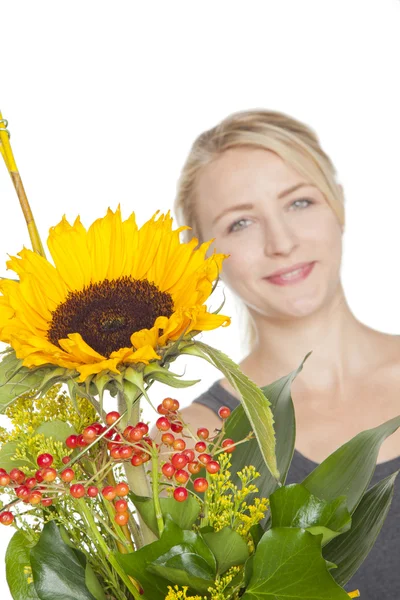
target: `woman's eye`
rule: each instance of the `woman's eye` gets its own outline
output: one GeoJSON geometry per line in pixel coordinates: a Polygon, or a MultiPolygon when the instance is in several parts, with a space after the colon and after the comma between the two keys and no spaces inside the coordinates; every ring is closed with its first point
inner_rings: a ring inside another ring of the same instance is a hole
{"type": "Polygon", "coordinates": [[[241,230],[245,228],[251,222],[250,219],[240,219],[236,221],[229,227],[228,231],[229,233],[241,230]]]}
{"type": "Polygon", "coordinates": [[[312,200],[308,199],[297,199],[299,200],[295,200],[290,206],[291,209],[301,209],[306,208],[314,203],[312,200]]]}

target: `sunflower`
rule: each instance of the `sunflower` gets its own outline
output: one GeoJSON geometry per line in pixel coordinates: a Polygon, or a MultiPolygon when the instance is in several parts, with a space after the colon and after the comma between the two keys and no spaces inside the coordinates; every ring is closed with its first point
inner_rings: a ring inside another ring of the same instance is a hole
{"type": "Polygon", "coordinates": [[[213,282],[220,272],[225,255],[215,253],[206,258],[211,241],[200,245],[195,237],[188,243],[180,243],[179,234],[185,227],[173,230],[171,215],[155,215],[141,227],[137,227],[134,213],[123,222],[119,208],[114,212],[109,209],[105,217],[97,220],[86,230],[78,217],[72,225],[64,217],[59,224],[49,230],[48,247],[54,263],[26,248],[7,262],[7,267],[17,273],[20,281],[8,280],[0,281],[0,340],[11,345],[24,366],[32,368],[47,364],[78,371],[80,383],[92,375],[106,371],[119,374],[121,367],[160,360],[163,349],[170,343],[189,333],[212,329],[230,324],[227,316],[209,313],[204,303],[212,292],[213,282]]]}

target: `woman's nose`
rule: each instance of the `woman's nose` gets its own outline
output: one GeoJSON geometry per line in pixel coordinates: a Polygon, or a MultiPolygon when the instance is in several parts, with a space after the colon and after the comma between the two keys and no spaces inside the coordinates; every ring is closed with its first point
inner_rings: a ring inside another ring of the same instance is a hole
{"type": "Polygon", "coordinates": [[[297,236],[287,223],[281,218],[270,219],[265,228],[265,234],[264,251],[267,256],[282,255],[289,255],[298,244],[297,236]]]}

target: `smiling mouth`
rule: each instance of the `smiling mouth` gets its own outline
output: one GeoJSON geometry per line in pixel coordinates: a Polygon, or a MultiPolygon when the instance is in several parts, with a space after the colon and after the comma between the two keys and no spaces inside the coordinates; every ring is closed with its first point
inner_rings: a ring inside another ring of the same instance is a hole
{"type": "Polygon", "coordinates": [[[291,270],[283,271],[265,278],[269,282],[275,285],[288,285],[296,283],[305,279],[310,274],[313,269],[315,262],[310,262],[298,266],[291,270]]]}

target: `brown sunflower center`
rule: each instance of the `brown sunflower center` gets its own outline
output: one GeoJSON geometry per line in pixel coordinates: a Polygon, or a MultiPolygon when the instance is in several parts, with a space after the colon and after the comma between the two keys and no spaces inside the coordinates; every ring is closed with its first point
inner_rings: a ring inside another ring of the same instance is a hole
{"type": "Polygon", "coordinates": [[[104,356],[109,357],[112,352],[131,345],[130,338],[133,333],[145,328],[150,330],[158,316],[170,317],[174,309],[172,297],[166,292],[162,292],[152,283],[146,280],[138,280],[128,277],[124,277],[114,280],[105,280],[99,283],[92,284],[79,291],[69,293],[65,301],[56,308],[52,315],[52,321],[47,335],[50,342],[57,345],[59,340],[65,338],[71,333],[79,333],[87,344],[104,356]]]}

